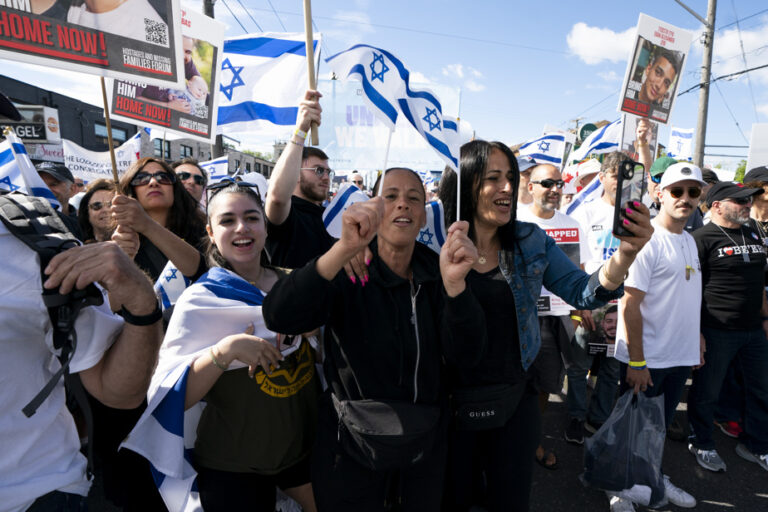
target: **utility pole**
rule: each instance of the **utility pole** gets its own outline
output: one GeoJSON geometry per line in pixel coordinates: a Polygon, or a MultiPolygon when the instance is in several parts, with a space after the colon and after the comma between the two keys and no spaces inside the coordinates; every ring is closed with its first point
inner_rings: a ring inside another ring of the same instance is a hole
{"type": "MultiPolygon", "coordinates": [[[[224,153],[223,139],[222,135],[217,135],[213,147],[213,151],[212,158],[217,158],[223,155],[224,153]]],[[[215,18],[214,13],[214,8],[215,0],[203,0],[203,11],[206,16],[213,18],[215,18]]]]}
{"type": "Polygon", "coordinates": [[[705,27],[702,38],[704,47],[702,64],[701,69],[701,89],[699,99],[699,106],[693,159],[693,163],[697,166],[701,168],[703,164],[705,148],[710,84],[716,10],[716,0],[708,0],[707,20],[704,19],[694,11],[679,0],[674,0],[702,23],[705,27]]]}

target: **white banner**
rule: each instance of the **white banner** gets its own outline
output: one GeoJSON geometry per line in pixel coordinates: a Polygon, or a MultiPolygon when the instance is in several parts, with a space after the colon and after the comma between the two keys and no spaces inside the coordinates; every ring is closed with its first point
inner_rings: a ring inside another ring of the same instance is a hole
{"type": "Polygon", "coordinates": [[[746,170],[747,171],[760,166],[768,166],[768,123],[752,124],[751,137],[746,170]]]}
{"type": "MultiPolygon", "coordinates": [[[[74,176],[81,178],[87,182],[103,178],[112,179],[112,166],[109,151],[103,152],[90,151],[66,139],[62,139],[64,154],[64,163],[74,176]]],[[[137,134],[116,149],[115,153],[119,175],[123,174],[131,165],[139,159],[141,142],[140,136],[141,132],[137,134]]]]}

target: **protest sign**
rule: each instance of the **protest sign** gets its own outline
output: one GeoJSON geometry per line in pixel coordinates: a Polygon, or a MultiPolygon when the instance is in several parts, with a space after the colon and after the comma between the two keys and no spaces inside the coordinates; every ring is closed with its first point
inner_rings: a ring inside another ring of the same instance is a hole
{"type": "Polygon", "coordinates": [[[120,2],[106,2],[102,0],[87,0],[80,2],[57,0],[52,3],[29,0],[9,0],[0,2],[0,57],[15,60],[104,76],[145,81],[167,86],[180,84],[184,75],[180,55],[181,35],[177,25],[169,21],[179,19],[179,0],[124,0],[120,2]]]}
{"type": "Polygon", "coordinates": [[[650,118],[663,124],[668,124],[684,68],[693,35],[690,31],[679,28],[641,13],[638,21],[636,41],[629,59],[619,101],[619,111],[650,118]]]}
{"type": "Polygon", "coordinates": [[[158,128],[190,138],[211,142],[215,140],[217,105],[219,82],[220,58],[225,28],[223,24],[188,8],[182,8],[180,18],[182,38],[185,89],[162,88],[134,81],[113,81],[110,111],[113,118],[152,128],[158,128]]]}
{"type": "Polygon", "coordinates": [[[746,170],[748,171],[759,166],[768,166],[768,123],[754,123],[752,127],[746,170]]]}
{"type": "Polygon", "coordinates": [[[622,127],[622,137],[620,146],[620,150],[637,162],[639,157],[638,145],[643,141],[649,144],[650,154],[655,155],[657,145],[658,125],[647,118],[635,116],[630,114],[623,114],[622,127]]]}
{"type": "Polygon", "coordinates": [[[694,129],[685,129],[673,127],[670,131],[668,146],[667,150],[668,156],[681,160],[687,160],[692,159],[693,151],[693,141],[694,129]]]}
{"type": "MultiPolygon", "coordinates": [[[[87,182],[100,178],[113,179],[111,158],[109,152],[98,152],[88,150],[66,139],[62,139],[64,154],[64,162],[73,174],[87,182]]],[[[141,141],[140,132],[115,149],[115,154],[117,165],[118,175],[122,175],[130,166],[139,159],[141,141]]]]}

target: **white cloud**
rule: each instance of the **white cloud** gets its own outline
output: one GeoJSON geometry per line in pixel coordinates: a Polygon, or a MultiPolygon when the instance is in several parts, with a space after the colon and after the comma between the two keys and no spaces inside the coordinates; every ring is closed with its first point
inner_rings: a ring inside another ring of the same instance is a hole
{"type": "Polygon", "coordinates": [[[586,23],[580,22],[574,25],[566,39],[570,51],[588,65],[594,65],[606,61],[616,62],[625,61],[630,53],[635,34],[635,26],[631,27],[622,32],[616,32],[608,28],[590,27],[586,23]]]}
{"type": "Polygon", "coordinates": [[[486,86],[479,80],[485,77],[482,72],[476,69],[459,63],[455,63],[443,67],[442,72],[444,76],[456,79],[460,83],[462,87],[471,92],[480,92],[486,89],[486,86]]]}
{"type": "MultiPolygon", "coordinates": [[[[762,24],[749,30],[742,30],[741,33],[747,65],[745,67],[741,52],[741,46],[739,34],[735,27],[721,32],[716,32],[713,56],[713,72],[716,77],[744,70],[746,68],[750,68],[768,64],[768,17],[765,17],[762,24]]],[[[749,72],[749,78],[755,83],[768,85],[768,68],[749,72]]],[[[745,80],[746,76],[742,75],[737,79],[745,80]]],[[[690,71],[693,67],[687,67],[690,71]]]]}
{"type": "Polygon", "coordinates": [[[442,73],[444,76],[453,77],[463,78],[464,74],[463,65],[461,64],[449,64],[442,69],[442,73]]]}
{"type": "Polygon", "coordinates": [[[409,72],[409,83],[413,84],[424,85],[430,85],[434,83],[434,82],[421,72],[415,71],[409,72]]]}
{"type": "Polygon", "coordinates": [[[326,21],[320,27],[323,37],[330,41],[334,41],[334,51],[341,51],[346,49],[352,45],[366,40],[369,34],[375,32],[374,28],[370,25],[371,21],[370,16],[366,13],[362,11],[337,11],[332,15],[333,21],[326,21]],[[339,43],[341,43],[342,48],[336,48],[339,43]]]}
{"type": "Polygon", "coordinates": [[[479,83],[474,80],[471,79],[464,82],[464,87],[468,90],[472,92],[480,92],[486,89],[486,85],[479,83]]]}
{"type": "Polygon", "coordinates": [[[764,104],[762,104],[757,106],[757,108],[758,112],[762,114],[767,117],[768,117],[768,103],[764,104]]]}
{"type": "Polygon", "coordinates": [[[622,79],[615,71],[612,70],[608,72],[601,72],[597,73],[597,76],[607,82],[611,82],[618,81],[622,79]]]}

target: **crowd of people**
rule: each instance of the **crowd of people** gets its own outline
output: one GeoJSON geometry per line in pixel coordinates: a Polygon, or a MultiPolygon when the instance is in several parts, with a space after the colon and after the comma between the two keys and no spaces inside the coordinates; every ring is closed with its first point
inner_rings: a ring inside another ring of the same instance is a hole
{"type": "MultiPolygon", "coordinates": [[[[0,510],[83,510],[91,473],[80,445],[90,443],[108,500],[126,510],[179,510],[192,496],[204,510],[274,510],[283,493],[306,511],[467,511],[478,505],[489,511],[529,511],[534,464],[557,470],[557,455],[542,437],[542,412],[567,379],[565,441],[579,445],[607,421],[620,392],[664,395],[664,424],[670,429],[688,378],[694,379],[688,395],[689,450],[698,465],[715,473],[726,469],[712,436],[716,426],[740,438],[736,453],[768,472],[768,305],[766,287],[768,232],[768,168],[751,169],[741,183],[719,182],[713,172],[665,157],[654,160],[646,144],[637,144],[634,156],[647,169],[648,191],[643,200],[616,205],[618,175],[629,155],[617,151],[583,163],[576,184],[599,180],[603,193],[565,215],[570,190],[558,167],[517,155],[504,143],[475,140],[461,147],[459,173],[446,168],[437,191],[448,233],[439,255],[416,240],[426,221],[430,191],[411,168],[391,168],[381,172],[368,200],[350,205],[343,213],[340,238],[327,234],[322,217],[333,176],[327,153],[304,144],[311,124],[323,121],[319,93],[309,90],[299,106],[296,129],[276,165],[266,192],[248,181],[225,180],[211,185],[197,161],[141,158],[116,182],[96,179],[81,191],[78,208],[69,205],[76,179],[63,164],[42,163],[36,169],[63,207],[29,218],[36,231],[83,242],[38,264],[34,251],[3,222],[0,239],[9,291],[0,297],[5,328],[0,341],[11,362],[0,381],[19,392],[2,394],[0,432],[7,454],[0,463],[0,510]],[[185,440],[192,430],[194,443],[178,453],[194,468],[194,482],[178,502],[157,490],[170,473],[149,456],[159,444],[143,434],[152,421],[176,425],[185,440]],[[53,306],[74,302],[75,290],[95,285],[98,305],[82,307],[65,335],[73,344],[71,360],[61,358],[62,313],[53,306]],[[170,265],[190,283],[173,307],[162,311],[153,287],[170,265]],[[21,409],[47,382],[51,393],[31,416],[21,409]],[[79,377],[88,403],[72,400],[72,377],[79,377]],[[178,392],[175,413],[159,405],[178,392]],[[614,235],[616,212],[628,235],[614,235]],[[119,446],[128,438],[135,452],[119,446]]],[[[696,499],[664,477],[664,500],[682,507],[695,507],[696,499]]],[[[611,492],[607,494],[611,511],[632,511],[640,500],[630,492],[611,492]]],[[[353,173],[352,184],[365,190],[363,176],[353,173]]]]}

